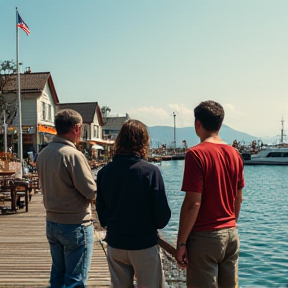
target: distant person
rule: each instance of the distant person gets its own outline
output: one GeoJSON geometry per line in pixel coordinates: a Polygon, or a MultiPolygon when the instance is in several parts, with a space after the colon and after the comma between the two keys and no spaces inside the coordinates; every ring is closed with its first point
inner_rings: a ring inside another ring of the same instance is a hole
{"type": "Polygon", "coordinates": [[[32,166],[36,166],[37,159],[39,154],[43,149],[47,147],[48,143],[44,143],[46,144],[42,144],[40,148],[39,153],[34,154],[33,159],[33,161],[34,162],[30,163],[32,166]]]}
{"type": "Polygon", "coordinates": [[[93,160],[97,161],[97,157],[98,159],[97,154],[97,149],[93,147],[92,146],[91,153],[91,160],[93,160]]]}
{"type": "Polygon", "coordinates": [[[111,288],[133,287],[133,278],[136,277],[137,287],[154,288],[165,287],[161,263],[157,243],[158,234],[157,229],[161,229],[166,226],[171,216],[171,212],[167,201],[165,189],[162,177],[158,167],[147,162],[149,147],[149,137],[146,126],[138,120],[128,120],[123,125],[115,141],[115,155],[112,161],[98,172],[97,181],[98,191],[96,201],[96,207],[101,226],[107,227],[107,235],[105,240],[108,244],[107,253],[108,263],[111,275],[111,288]]]}
{"type": "Polygon", "coordinates": [[[233,141],[232,147],[233,147],[238,150],[238,143],[236,139],[233,141]]]}
{"type": "Polygon", "coordinates": [[[92,146],[91,151],[91,155],[89,160],[89,164],[91,168],[92,169],[97,167],[98,157],[97,153],[97,149],[96,148],[92,146]]]}
{"type": "Polygon", "coordinates": [[[66,109],[58,112],[55,116],[55,126],[57,134],[49,145],[39,153],[37,161],[37,168],[42,188],[44,204],[46,211],[46,233],[50,248],[52,259],[52,264],[50,282],[51,288],[66,287],[85,287],[85,285],[90,267],[93,248],[94,234],[94,228],[92,220],[91,207],[91,200],[95,197],[96,189],[96,184],[92,177],[91,170],[83,153],[77,150],[75,145],[79,142],[81,134],[82,118],[78,112],[70,109],[66,109]]]}
{"type": "Polygon", "coordinates": [[[183,182],[181,190],[186,192],[181,210],[177,246],[177,260],[180,267],[187,268],[187,287],[223,287],[227,288],[238,287],[237,278],[239,247],[239,240],[237,232],[236,223],[239,216],[242,199],[242,190],[244,186],[243,163],[240,155],[235,148],[223,142],[218,135],[224,118],[224,110],[219,103],[212,101],[206,101],[200,103],[194,110],[196,135],[200,138],[201,143],[189,149],[186,154],[183,182]]]}

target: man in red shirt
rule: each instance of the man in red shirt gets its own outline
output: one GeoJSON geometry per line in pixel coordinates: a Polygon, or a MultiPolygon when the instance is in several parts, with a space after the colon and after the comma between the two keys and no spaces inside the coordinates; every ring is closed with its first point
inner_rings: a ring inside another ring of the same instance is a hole
{"type": "Polygon", "coordinates": [[[181,210],[177,246],[177,253],[176,258],[180,267],[187,268],[187,287],[201,288],[206,287],[238,287],[237,278],[239,247],[239,240],[237,232],[236,222],[239,216],[242,199],[242,190],[244,186],[243,163],[241,156],[236,149],[222,141],[218,135],[224,118],[224,109],[219,103],[212,101],[206,101],[200,103],[194,110],[196,135],[200,138],[201,143],[189,149],[186,154],[183,182],[181,190],[186,192],[181,210]]]}

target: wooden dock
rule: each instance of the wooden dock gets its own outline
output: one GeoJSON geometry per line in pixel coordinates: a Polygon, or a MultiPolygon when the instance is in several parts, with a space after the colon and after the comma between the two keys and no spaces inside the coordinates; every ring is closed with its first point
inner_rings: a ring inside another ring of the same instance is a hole
{"type": "MultiPolygon", "coordinates": [[[[45,223],[45,211],[42,202],[42,194],[34,194],[29,205],[29,211],[26,213],[24,208],[13,214],[0,215],[0,288],[9,287],[9,288],[32,287],[36,288],[45,287],[49,287],[49,283],[51,263],[51,259],[49,245],[46,238],[45,223]]],[[[97,237],[98,233],[95,231],[95,240],[91,267],[87,284],[87,288],[98,287],[110,287],[110,276],[105,253],[97,237]]]]}

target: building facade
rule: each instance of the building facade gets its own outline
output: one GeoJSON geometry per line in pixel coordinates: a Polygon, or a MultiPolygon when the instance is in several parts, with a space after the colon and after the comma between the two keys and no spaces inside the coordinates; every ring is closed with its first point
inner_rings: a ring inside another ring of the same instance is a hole
{"type": "Polygon", "coordinates": [[[105,124],[102,129],[103,133],[103,139],[106,140],[115,140],[124,122],[131,118],[129,116],[126,112],[126,115],[124,116],[109,116],[104,118],[104,122],[105,124]]]}
{"type": "MultiPolygon", "coordinates": [[[[21,96],[22,128],[23,154],[24,158],[28,157],[27,152],[37,153],[44,145],[50,142],[52,138],[56,133],[54,126],[54,116],[56,112],[56,106],[59,102],[59,101],[50,72],[42,72],[40,73],[28,73],[20,74],[21,96]]],[[[7,138],[8,149],[14,153],[18,153],[19,123],[17,88],[17,75],[13,74],[9,75],[10,79],[3,88],[2,95],[6,100],[5,105],[2,105],[0,113],[0,123],[1,127],[0,142],[0,150],[3,146],[4,136],[4,115],[6,114],[9,118],[7,138]]]]}
{"type": "Polygon", "coordinates": [[[82,149],[90,149],[90,146],[94,143],[102,143],[102,127],[104,124],[101,110],[97,102],[80,102],[76,103],[58,103],[56,106],[56,111],[59,111],[63,109],[72,109],[78,112],[82,116],[83,122],[81,137],[81,141],[80,144],[82,149]]]}

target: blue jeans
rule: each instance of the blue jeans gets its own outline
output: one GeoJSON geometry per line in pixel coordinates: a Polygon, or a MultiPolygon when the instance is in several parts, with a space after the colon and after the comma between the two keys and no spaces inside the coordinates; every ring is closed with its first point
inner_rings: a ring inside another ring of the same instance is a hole
{"type": "Polygon", "coordinates": [[[85,226],[80,224],[60,224],[48,221],[46,223],[46,234],[50,247],[50,251],[52,259],[52,264],[50,280],[51,288],[76,288],[85,287],[85,283],[88,277],[88,273],[90,269],[94,239],[94,225],[85,226]]]}

